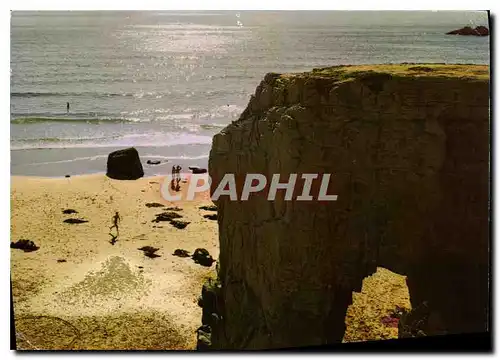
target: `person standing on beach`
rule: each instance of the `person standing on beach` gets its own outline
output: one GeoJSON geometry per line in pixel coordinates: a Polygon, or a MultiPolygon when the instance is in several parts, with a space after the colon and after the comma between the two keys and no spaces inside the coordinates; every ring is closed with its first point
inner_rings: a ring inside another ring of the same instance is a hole
{"type": "Polygon", "coordinates": [[[172,165],[172,171],[171,188],[173,190],[175,190],[175,186],[176,170],[175,164],[173,167],[172,165]]]}
{"type": "Polygon", "coordinates": [[[68,101],[67,104],[67,113],[69,113],[70,105],[68,101]]]}
{"type": "Polygon", "coordinates": [[[175,173],[176,186],[175,190],[178,191],[180,191],[180,180],[181,182],[180,174],[181,166],[177,166],[176,165],[175,170],[176,175],[175,173]]]}

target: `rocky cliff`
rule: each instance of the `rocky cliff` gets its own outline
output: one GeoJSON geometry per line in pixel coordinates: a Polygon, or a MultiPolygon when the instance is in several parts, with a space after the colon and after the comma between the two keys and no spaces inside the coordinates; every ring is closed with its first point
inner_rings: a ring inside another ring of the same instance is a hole
{"type": "Polygon", "coordinates": [[[226,195],[217,200],[220,248],[217,280],[203,288],[209,305],[204,307],[204,333],[211,335],[213,348],[238,349],[256,349],[316,345],[341,341],[345,328],[344,321],[346,309],[352,300],[352,291],[359,291],[363,279],[381,266],[407,276],[412,305],[427,304],[425,334],[483,331],[488,327],[489,205],[489,74],[487,66],[402,64],[373,66],[344,66],[316,69],[307,73],[266,75],[240,118],[214,137],[209,164],[213,190],[226,173],[235,173],[239,188],[246,173],[261,173],[271,180],[272,174],[281,174],[282,183],[291,174],[332,174],[328,193],[338,195],[337,201],[284,201],[282,190],[274,201],[268,201],[266,196],[250,195],[249,201],[231,201],[226,195]]]}

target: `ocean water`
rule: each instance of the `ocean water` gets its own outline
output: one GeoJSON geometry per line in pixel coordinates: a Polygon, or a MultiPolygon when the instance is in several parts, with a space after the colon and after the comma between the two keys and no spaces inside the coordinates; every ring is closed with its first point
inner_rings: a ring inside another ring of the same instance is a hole
{"type": "Polygon", "coordinates": [[[173,164],[207,166],[212,136],[240,115],[257,86],[267,72],[292,72],[333,65],[414,62],[464,63],[489,64],[489,37],[446,36],[446,32],[467,25],[488,25],[487,12],[342,12],[338,11],[276,12],[238,11],[72,12],[13,12],[11,19],[11,173],[17,175],[58,176],[101,172],[105,171],[107,155],[114,150],[134,145],[138,149],[147,175],[168,173],[173,164]],[[166,161],[161,165],[151,166],[146,164],[147,159],[166,161]],[[71,105],[68,113],[66,107],[68,101],[71,105]]]}

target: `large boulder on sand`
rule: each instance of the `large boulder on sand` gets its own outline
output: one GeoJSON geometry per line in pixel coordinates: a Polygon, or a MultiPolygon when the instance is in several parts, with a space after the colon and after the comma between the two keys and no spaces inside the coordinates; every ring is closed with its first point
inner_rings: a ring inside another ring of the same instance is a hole
{"type": "Polygon", "coordinates": [[[144,173],[142,165],[139,156],[138,151],[134,148],[129,148],[125,149],[119,150],[113,152],[109,154],[107,164],[107,171],[106,175],[111,178],[121,180],[134,180],[143,177],[144,173]]]}

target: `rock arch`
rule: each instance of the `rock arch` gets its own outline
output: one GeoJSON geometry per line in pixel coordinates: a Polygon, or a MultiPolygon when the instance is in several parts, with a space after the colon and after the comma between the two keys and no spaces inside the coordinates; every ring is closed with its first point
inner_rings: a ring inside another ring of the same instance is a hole
{"type": "Polygon", "coordinates": [[[407,276],[412,304],[428,303],[431,314],[427,334],[485,331],[488,327],[489,241],[489,74],[486,66],[428,64],[423,72],[410,65],[340,66],[299,74],[268,74],[259,86],[242,116],[214,137],[209,164],[212,186],[228,172],[242,178],[247,173],[288,175],[292,173],[332,173],[333,190],[339,200],[328,203],[289,201],[278,198],[271,202],[262,197],[252,197],[247,201],[229,201],[226,196],[218,199],[220,253],[217,283],[212,288],[217,295],[212,307],[203,311],[215,314],[216,321],[208,320],[214,348],[255,349],[316,345],[341,341],[345,330],[344,319],[353,291],[359,291],[363,279],[381,266],[407,276]]]}

